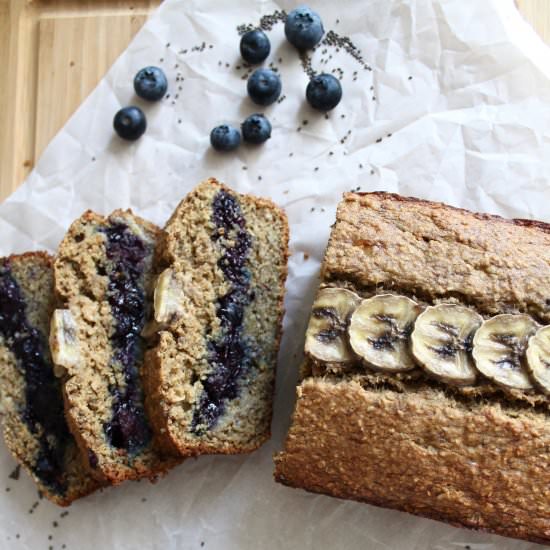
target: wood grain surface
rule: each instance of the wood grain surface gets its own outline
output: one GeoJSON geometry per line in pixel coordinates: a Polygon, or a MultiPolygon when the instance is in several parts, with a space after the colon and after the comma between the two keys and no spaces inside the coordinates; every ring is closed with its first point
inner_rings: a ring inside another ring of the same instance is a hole
{"type": "MultiPolygon", "coordinates": [[[[9,195],[23,181],[48,143],[101,78],[140,28],[151,11],[159,4],[161,0],[0,0],[0,65],[4,68],[0,91],[0,201],[9,195]]],[[[546,41],[550,43],[550,0],[516,0],[519,9],[546,41]]]]}

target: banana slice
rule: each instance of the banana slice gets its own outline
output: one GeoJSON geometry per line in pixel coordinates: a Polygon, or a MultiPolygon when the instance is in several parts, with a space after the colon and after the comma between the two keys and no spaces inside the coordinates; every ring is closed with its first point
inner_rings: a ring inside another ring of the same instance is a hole
{"type": "Polygon", "coordinates": [[[447,383],[457,385],[469,385],[475,382],[477,371],[470,355],[473,335],[483,321],[482,317],[477,313],[466,307],[455,304],[441,304],[427,308],[418,316],[411,336],[412,354],[428,374],[447,383]]]}
{"type": "Polygon", "coordinates": [[[306,334],[305,351],[310,357],[328,363],[347,363],[353,361],[355,357],[348,343],[347,332],[350,316],[361,301],[360,297],[348,290],[339,288],[325,288],[319,292],[314,303],[306,334]]]}
{"type": "Polygon", "coordinates": [[[164,270],[158,279],[154,292],[154,318],[157,323],[164,326],[178,319],[184,313],[185,293],[182,286],[176,279],[176,277],[172,269],[169,268],[164,270]]]}
{"type": "Polygon", "coordinates": [[[80,352],[77,334],[78,327],[70,310],[66,309],[56,309],[53,314],[50,326],[49,344],[54,364],[54,372],[57,376],[61,376],[65,373],[64,369],[68,369],[74,367],[78,364],[80,357],[80,352]]]}
{"type": "Polygon", "coordinates": [[[420,306],[412,300],[406,297],[389,294],[384,294],[365,299],[352,315],[348,331],[349,335],[351,348],[358,355],[371,367],[378,370],[390,372],[398,372],[410,370],[416,366],[411,352],[409,339],[415,321],[421,310],[420,306]]]}
{"type": "Polygon", "coordinates": [[[534,334],[538,327],[537,323],[527,315],[519,314],[500,314],[483,322],[474,337],[472,352],[476,367],[481,373],[501,386],[524,390],[532,389],[532,385],[525,367],[525,352],[529,337],[534,334]]]}
{"type": "Polygon", "coordinates": [[[550,326],[545,326],[537,331],[534,335],[529,338],[526,354],[527,363],[527,367],[536,383],[545,394],[550,394],[550,326]]]}

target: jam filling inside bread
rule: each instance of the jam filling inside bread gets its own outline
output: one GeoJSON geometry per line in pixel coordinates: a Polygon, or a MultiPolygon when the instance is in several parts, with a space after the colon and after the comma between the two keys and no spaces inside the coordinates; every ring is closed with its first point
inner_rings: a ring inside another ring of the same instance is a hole
{"type": "Polygon", "coordinates": [[[39,451],[33,469],[36,476],[42,483],[53,491],[62,494],[67,490],[67,482],[65,478],[64,458],[67,444],[70,440],[70,436],[63,412],[63,400],[60,384],[54,375],[52,365],[48,362],[44,353],[45,345],[39,331],[30,324],[26,312],[26,305],[21,289],[12,274],[8,261],[0,264],[0,334],[14,357],[25,381],[25,404],[21,414],[31,433],[35,434],[39,445],[39,451]]]}
{"type": "Polygon", "coordinates": [[[253,301],[254,295],[250,288],[250,273],[246,266],[252,243],[251,235],[247,232],[245,220],[237,199],[222,189],[217,194],[212,203],[212,218],[215,228],[211,238],[214,242],[218,242],[223,252],[217,263],[231,287],[229,291],[218,299],[216,305],[216,314],[220,323],[221,332],[220,336],[208,342],[208,361],[211,370],[203,383],[203,393],[195,410],[192,423],[192,431],[198,435],[206,429],[212,428],[223,413],[226,402],[238,396],[240,378],[246,375],[250,366],[250,350],[243,336],[243,325],[245,308],[253,301]]]}
{"type": "Polygon", "coordinates": [[[143,241],[123,223],[113,223],[104,230],[106,237],[106,254],[110,264],[108,275],[108,301],[115,321],[114,332],[111,337],[113,352],[111,361],[113,370],[122,370],[123,384],[117,384],[110,388],[113,399],[113,417],[104,427],[106,436],[112,446],[134,453],[146,446],[151,441],[151,433],[144,410],[143,397],[137,364],[142,355],[141,332],[145,323],[145,293],[143,287],[143,279],[144,263],[149,253],[143,241]]]}

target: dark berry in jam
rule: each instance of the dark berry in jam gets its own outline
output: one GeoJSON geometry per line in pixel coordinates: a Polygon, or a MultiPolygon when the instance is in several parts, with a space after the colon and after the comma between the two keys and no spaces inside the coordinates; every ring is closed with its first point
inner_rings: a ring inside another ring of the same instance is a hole
{"type": "Polygon", "coordinates": [[[140,238],[136,235],[124,223],[114,223],[103,230],[106,236],[106,254],[111,263],[108,273],[108,300],[116,323],[111,338],[113,368],[122,370],[125,383],[122,388],[114,387],[111,391],[113,398],[113,417],[104,427],[107,438],[114,447],[124,449],[131,453],[137,452],[149,443],[151,436],[150,428],[144,411],[143,398],[137,361],[142,357],[142,342],[140,334],[145,323],[145,296],[143,288],[143,279],[144,263],[150,252],[140,238]]]}
{"type": "Polygon", "coordinates": [[[148,101],[157,101],[163,98],[167,91],[168,85],[166,75],[160,68],[154,66],[150,66],[142,69],[137,73],[134,79],[134,90],[139,97],[148,101]]]}
{"type": "Polygon", "coordinates": [[[217,242],[220,238],[220,228],[225,235],[231,235],[230,244],[221,240],[222,256],[217,263],[225,277],[231,284],[231,290],[217,300],[216,311],[221,327],[221,335],[208,343],[208,359],[211,369],[209,374],[203,382],[203,393],[194,414],[192,428],[194,433],[199,434],[214,426],[224,411],[226,402],[237,397],[241,379],[249,370],[251,361],[249,351],[243,335],[243,324],[245,308],[254,299],[250,287],[250,274],[246,266],[252,243],[251,236],[246,230],[244,217],[237,199],[225,191],[220,191],[213,200],[212,219],[216,228],[212,235],[212,239],[217,242]]]}
{"type": "Polygon", "coordinates": [[[9,262],[0,262],[0,334],[15,358],[17,367],[24,376],[25,384],[25,403],[22,416],[32,434],[38,434],[39,449],[33,471],[41,481],[52,490],[62,494],[66,491],[67,487],[64,471],[64,458],[66,446],[71,439],[64,416],[62,390],[59,382],[54,375],[52,365],[46,358],[45,353],[47,347],[39,331],[30,325],[27,317],[24,297],[18,284],[10,270],[9,262]]]}

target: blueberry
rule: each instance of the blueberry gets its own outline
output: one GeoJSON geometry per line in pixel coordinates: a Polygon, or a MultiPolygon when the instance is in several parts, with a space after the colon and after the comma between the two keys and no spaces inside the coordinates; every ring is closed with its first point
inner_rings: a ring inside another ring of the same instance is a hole
{"type": "Polygon", "coordinates": [[[216,127],[210,132],[210,141],[213,148],[218,151],[222,151],[226,152],[235,150],[240,145],[241,137],[238,130],[231,126],[223,124],[216,127]]]}
{"type": "Polygon", "coordinates": [[[246,32],[242,37],[240,43],[240,49],[241,55],[246,62],[253,64],[261,63],[263,61],[268,57],[271,48],[269,39],[265,33],[259,29],[246,32]]]}
{"type": "Polygon", "coordinates": [[[243,139],[247,142],[255,144],[261,144],[271,137],[271,124],[265,116],[261,114],[251,114],[243,123],[241,128],[243,137],[243,139]]]}
{"type": "Polygon", "coordinates": [[[139,97],[148,101],[157,101],[164,97],[168,86],[166,77],[164,72],[158,67],[151,66],[142,69],[137,73],[134,79],[134,90],[139,97]]]}
{"type": "Polygon", "coordinates": [[[312,78],[309,83],[306,90],[306,97],[309,104],[315,109],[322,111],[328,111],[337,106],[341,99],[342,95],[342,89],[339,80],[330,74],[320,74],[312,78]]]}
{"type": "Polygon", "coordinates": [[[315,12],[306,6],[300,6],[289,13],[285,25],[285,34],[288,41],[297,48],[301,50],[310,49],[314,47],[321,39],[324,33],[323,25],[320,16],[315,12]]]}
{"type": "Polygon", "coordinates": [[[248,78],[247,89],[248,93],[252,101],[258,105],[267,106],[275,102],[278,98],[280,96],[282,87],[280,78],[275,72],[269,69],[260,68],[253,72],[249,79],[248,78]]]}
{"type": "Polygon", "coordinates": [[[142,136],[146,129],[146,118],[144,112],[138,107],[134,106],[130,106],[122,109],[117,112],[114,118],[113,125],[116,132],[123,139],[132,141],[136,140],[142,136]]]}

